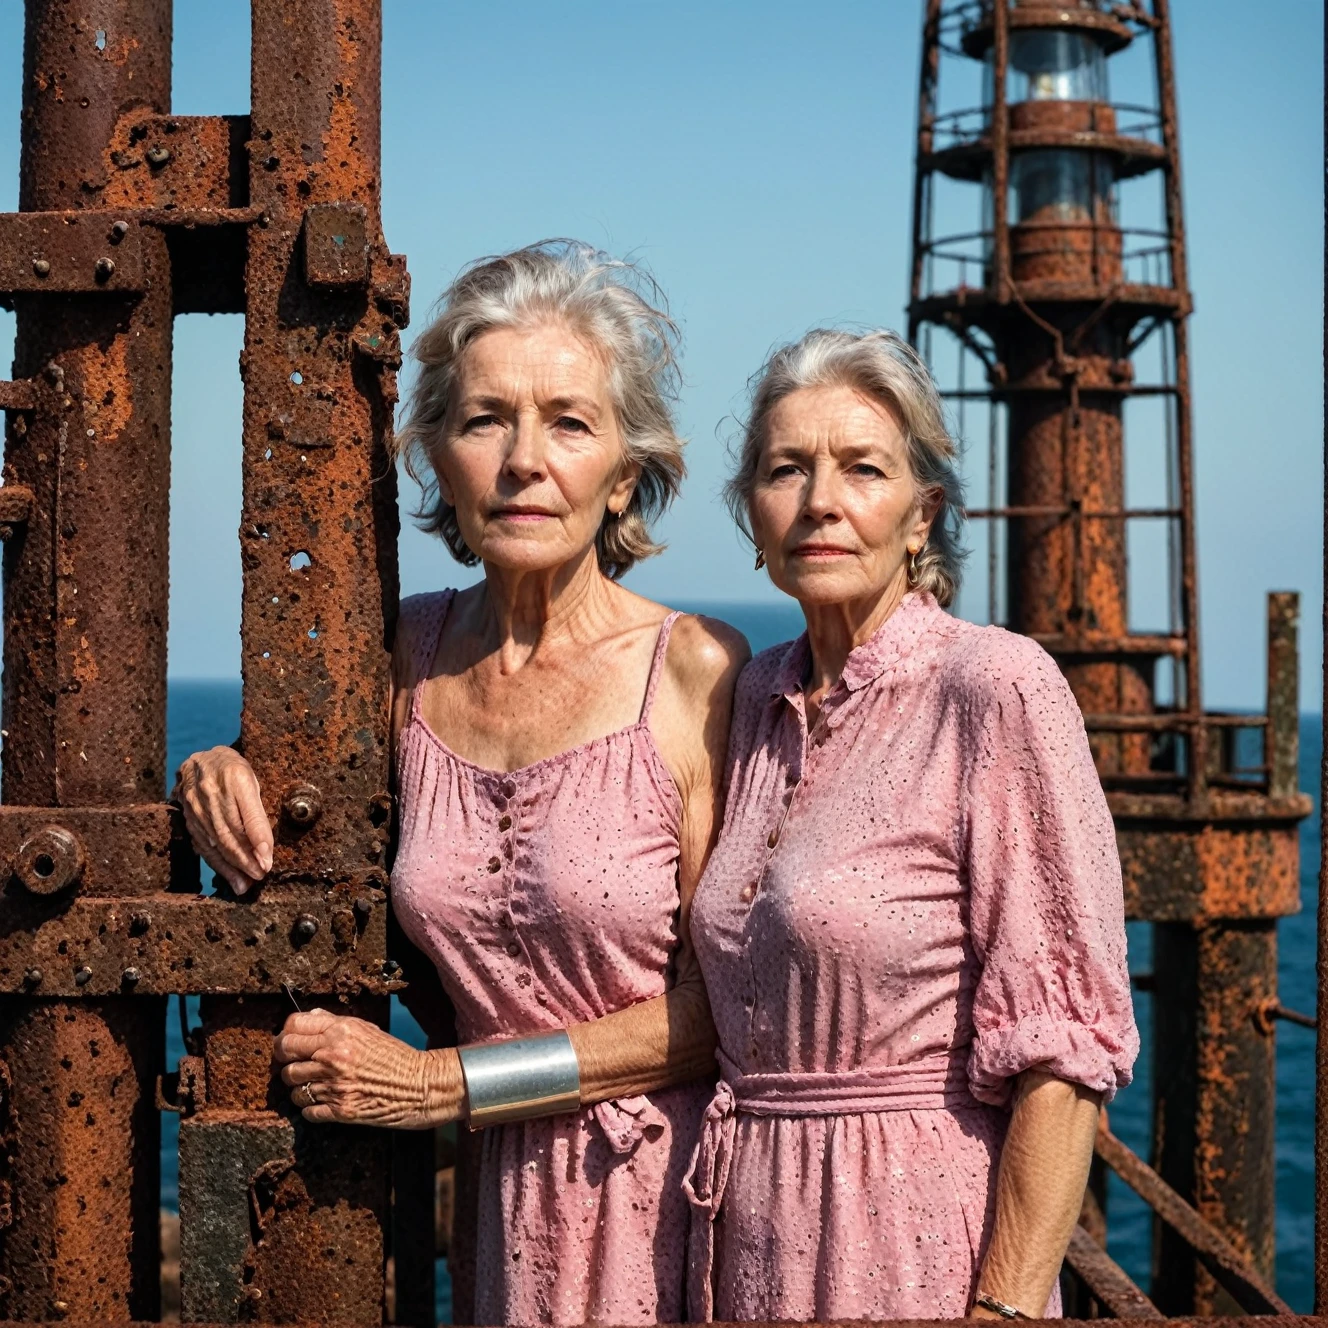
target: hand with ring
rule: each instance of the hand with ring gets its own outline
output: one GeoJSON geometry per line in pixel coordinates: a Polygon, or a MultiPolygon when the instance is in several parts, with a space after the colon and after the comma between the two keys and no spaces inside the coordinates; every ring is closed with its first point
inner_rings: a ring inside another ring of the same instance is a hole
{"type": "Polygon", "coordinates": [[[465,1091],[457,1052],[451,1048],[432,1051],[417,1051],[370,1022],[317,1009],[290,1015],[274,1044],[274,1062],[281,1066],[282,1081],[292,1088],[292,1101],[308,1121],[350,1123],[412,1129],[427,1128],[459,1119],[464,1115],[465,1091]]]}

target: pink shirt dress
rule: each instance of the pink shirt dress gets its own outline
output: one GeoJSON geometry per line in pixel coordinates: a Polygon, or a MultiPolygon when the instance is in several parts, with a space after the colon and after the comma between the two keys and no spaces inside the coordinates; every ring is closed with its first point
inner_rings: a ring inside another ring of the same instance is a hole
{"type": "MultiPolygon", "coordinates": [[[[662,624],[638,723],[515,771],[486,770],[456,755],[422,720],[418,685],[397,755],[401,833],[392,878],[394,910],[409,938],[432,960],[454,1007],[461,1044],[562,1029],[666,993],[677,940],[680,799],[647,725],[675,615],[662,624]]],[[[683,1318],[689,1209],[682,1183],[711,1086],[700,1082],[554,1117],[493,1127],[483,1131],[480,1162],[475,1317],[478,1324],[642,1324],[683,1318]]],[[[404,602],[420,646],[412,676],[427,679],[453,595],[450,591],[404,602]]]]}
{"type": "Polygon", "coordinates": [[[1052,659],[1030,639],[952,619],[924,592],[909,595],[873,638],[851,653],[809,736],[802,690],[810,659],[806,638],[759,654],[742,674],[735,703],[724,827],[694,899],[691,927],[719,1032],[721,1081],[706,1115],[687,1189],[694,1206],[690,1275],[691,1312],[696,1319],[785,1321],[960,1317],[968,1311],[992,1224],[995,1181],[1013,1078],[1032,1065],[1110,1096],[1128,1081],[1138,1046],[1127,973],[1121,878],[1113,828],[1074,698],[1052,659]]]}

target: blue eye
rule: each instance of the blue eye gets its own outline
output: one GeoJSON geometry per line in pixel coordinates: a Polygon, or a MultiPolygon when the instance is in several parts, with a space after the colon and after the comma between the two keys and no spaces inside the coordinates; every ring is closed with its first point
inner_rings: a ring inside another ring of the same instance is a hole
{"type": "Polygon", "coordinates": [[[555,422],[559,428],[575,432],[589,433],[589,427],[585,422],[571,416],[564,415],[559,417],[555,422]]]}

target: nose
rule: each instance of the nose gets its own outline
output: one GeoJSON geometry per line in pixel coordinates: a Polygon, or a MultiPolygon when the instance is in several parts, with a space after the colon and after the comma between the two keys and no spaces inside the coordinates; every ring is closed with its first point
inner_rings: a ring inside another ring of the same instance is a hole
{"type": "Polygon", "coordinates": [[[523,483],[541,480],[546,476],[545,438],[541,420],[537,412],[522,411],[517,416],[514,429],[510,435],[509,447],[504,466],[505,473],[523,483]]]}
{"type": "Polygon", "coordinates": [[[838,477],[834,466],[815,465],[809,475],[804,495],[803,510],[805,516],[818,525],[840,519],[842,506],[840,498],[838,477]]]}

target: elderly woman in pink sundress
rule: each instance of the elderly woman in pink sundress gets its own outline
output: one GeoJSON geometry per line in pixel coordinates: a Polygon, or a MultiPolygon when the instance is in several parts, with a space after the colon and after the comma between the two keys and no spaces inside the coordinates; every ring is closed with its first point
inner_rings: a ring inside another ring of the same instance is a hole
{"type": "MultiPolygon", "coordinates": [[[[418,596],[403,603],[394,652],[393,726],[401,829],[392,880],[394,909],[405,931],[435,964],[465,1047],[419,1052],[367,1022],[317,1011],[290,1016],[274,1054],[306,1119],[420,1128],[460,1119],[485,1129],[479,1162],[475,1323],[551,1324],[675,1322],[683,1318],[688,1204],[681,1185],[713,1081],[714,1033],[688,935],[688,907],[714,836],[733,688],[748,653],[743,638],[721,624],[676,613],[622,589],[617,578],[656,548],[649,525],[674,496],[684,469],[671,411],[675,330],[635,271],[575,244],[553,242],[478,263],[459,276],[415,350],[422,367],[399,446],[427,481],[424,520],[463,564],[483,564],[484,580],[467,590],[418,596]]],[[[191,758],[182,771],[181,795],[194,843],[238,893],[270,869],[271,835],[251,768],[223,747],[191,758]]]]}
{"type": "Polygon", "coordinates": [[[1113,830],[1075,701],[1053,661],[1030,639],[956,620],[943,610],[957,591],[959,486],[937,392],[916,354],[893,334],[817,331],[775,354],[760,378],[729,499],[775,584],[804,608],[806,634],[756,657],[742,674],[735,699],[723,829],[693,902],[692,929],[719,1037],[721,1077],[686,1186],[695,1208],[691,1266],[694,1317],[731,1321],[846,1320],[1059,1314],[1056,1277],[1082,1202],[1100,1103],[1128,1081],[1138,1046],[1127,979],[1121,881],[1113,830]]]}

